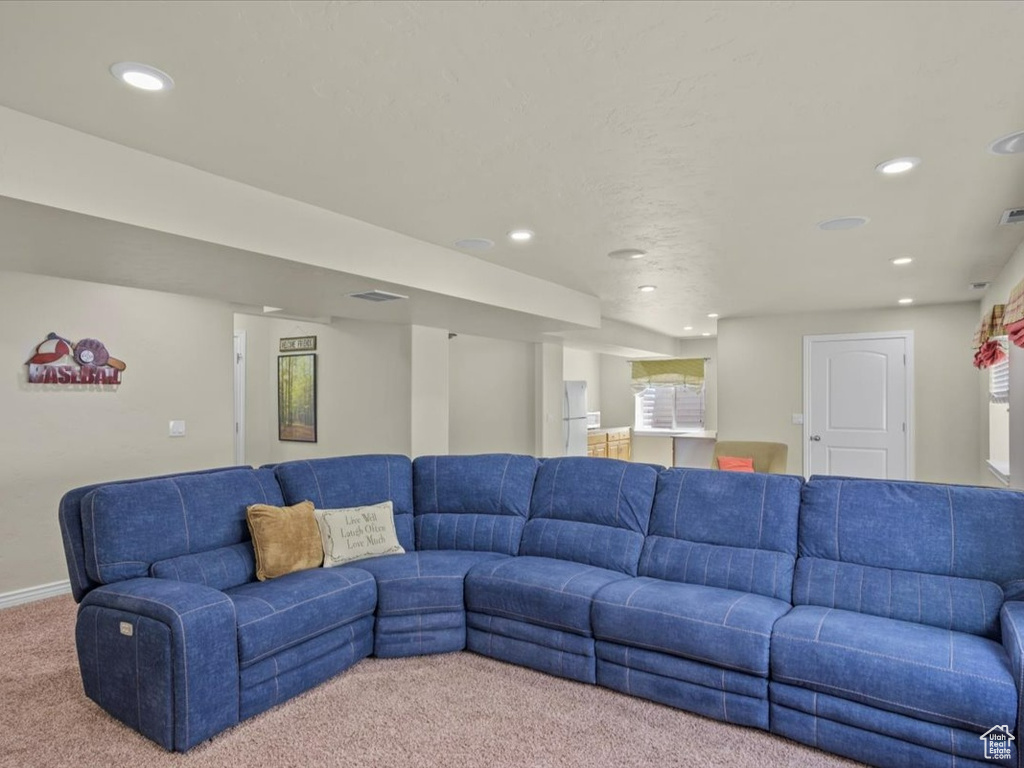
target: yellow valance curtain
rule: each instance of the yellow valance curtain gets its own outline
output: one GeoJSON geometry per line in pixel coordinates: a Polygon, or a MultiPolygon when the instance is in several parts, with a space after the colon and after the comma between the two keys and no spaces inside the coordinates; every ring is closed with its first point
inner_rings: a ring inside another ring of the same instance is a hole
{"type": "Polygon", "coordinates": [[[682,384],[698,387],[703,384],[705,373],[705,361],[702,357],[693,359],[675,359],[640,361],[632,362],[632,382],[634,390],[641,391],[652,385],[661,384],[669,385],[682,384]]]}

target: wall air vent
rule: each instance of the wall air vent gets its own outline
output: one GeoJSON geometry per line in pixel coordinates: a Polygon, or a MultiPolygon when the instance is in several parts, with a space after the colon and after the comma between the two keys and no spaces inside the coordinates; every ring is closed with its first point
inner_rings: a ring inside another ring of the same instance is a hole
{"type": "Polygon", "coordinates": [[[1011,224],[1024,222],[1024,208],[1016,208],[1007,210],[1004,212],[1000,220],[1000,224],[1011,224]]]}
{"type": "Polygon", "coordinates": [[[371,291],[349,294],[350,297],[373,302],[384,302],[398,300],[405,300],[409,298],[408,296],[379,290],[371,290],[371,291]]]}

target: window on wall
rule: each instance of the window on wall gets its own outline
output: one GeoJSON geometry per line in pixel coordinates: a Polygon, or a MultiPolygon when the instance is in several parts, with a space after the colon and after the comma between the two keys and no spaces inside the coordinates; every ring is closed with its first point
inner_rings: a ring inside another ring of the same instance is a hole
{"type": "MultiPolygon", "coordinates": [[[[1009,484],[1009,404],[1010,385],[1009,359],[1008,355],[999,362],[992,364],[989,368],[989,452],[988,465],[993,474],[1005,484],[1009,484]]],[[[999,339],[1006,349],[1005,339],[999,339]]]]}
{"type": "Polygon", "coordinates": [[[635,396],[635,429],[695,430],[703,429],[705,421],[704,359],[677,359],[673,360],[639,361],[633,363],[632,379],[635,396]]]}
{"type": "Polygon", "coordinates": [[[636,396],[636,427],[646,429],[703,429],[705,417],[705,395],[703,382],[699,387],[684,385],[657,385],[649,386],[636,396]]]}
{"type": "Polygon", "coordinates": [[[990,376],[990,401],[995,404],[1008,404],[1009,400],[1010,385],[1009,372],[1009,358],[1007,355],[1003,360],[994,364],[989,368],[990,376]]]}

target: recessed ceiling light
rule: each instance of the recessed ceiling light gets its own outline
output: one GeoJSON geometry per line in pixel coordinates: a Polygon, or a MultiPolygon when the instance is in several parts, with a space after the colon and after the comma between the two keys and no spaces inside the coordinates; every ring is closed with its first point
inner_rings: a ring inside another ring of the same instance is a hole
{"type": "Polygon", "coordinates": [[[841,217],[820,222],[817,224],[818,228],[827,231],[834,231],[854,229],[862,226],[869,222],[868,217],[854,216],[848,217],[841,217]]]}
{"type": "Polygon", "coordinates": [[[534,233],[532,231],[525,229],[516,229],[518,230],[513,230],[508,233],[509,238],[515,242],[521,243],[530,241],[534,237],[534,233]]]}
{"type": "Polygon", "coordinates": [[[713,319],[720,317],[718,313],[708,313],[706,317],[713,319]]]}
{"type": "Polygon", "coordinates": [[[912,298],[906,297],[908,298],[900,298],[898,301],[899,304],[904,305],[908,305],[913,303],[914,299],[912,298]]]}
{"type": "Polygon", "coordinates": [[[915,157],[900,157],[881,163],[876,166],[876,170],[884,175],[896,175],[905,173],[920,165],[922,159],[915,157]]]}
{"type": "Polygon", "coordinates": [[[639,259],[645,256],[646,252],[639,249],[627,248],[612,251],[608,253],[608,258],[623,260],[634,260],[639,259]]]}
{"type": "Polygon", "coordinates": [[[701,335],[704,337],[710,337],[712,333],[708,332],[703,332],[701,335]]]}
{"type": "Polygon", "coordinates": [[[683,330],[686,331],[691,331],[693,330],[693,326],[684,326],[683,330]]]}
{"type": "Polygon", "coordinates": [[[906,265],[912,263],[913,258],[909,257],[899,257],[891,260],[891,264],[898,266],[906,265]]]}
{"type": "Polygon", "coordinates": [[[135,88],[148,91],[171,90],[174,86],[174,81],[168,74],[152,66],[135,62],[120,62],[112,65],[109,70],[114,77],[135,88]]]}
{"type": "Polygon", "coordinates": [[[454,246],[462,250],[477,251],[485,251],[491,249],[494,245],[494,241],[484,238],[467,238],[455,241],[454,246]]]}
{"type": "Polygon", "coordinates": [[[1024,131],[1019,131],[998,139],[989,146],[989,151],[995,154],[1004,155],[1024,153],[1024,131]]]}
{"type": "Polygon", "coordinates": [[[652,285],[642,285],[637,288],[642,292],[652,292],[656,290],[656,286],[652,285]]]}

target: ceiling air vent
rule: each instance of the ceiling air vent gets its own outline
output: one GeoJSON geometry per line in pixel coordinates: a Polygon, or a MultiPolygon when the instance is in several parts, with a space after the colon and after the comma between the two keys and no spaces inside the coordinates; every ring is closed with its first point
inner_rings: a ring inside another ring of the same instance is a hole
{"type": "Polygon", "coordinates": [[[1024,208],[1018,208],[1014,209],[1005,210],[1000,220],[1000,224],[1011,224],[1024,222],[1024,208]]]}
{"type": "Polygon", "coordinates": [[[379,290],[371,290],[371,291],[349,294],[350,297],[373,302],[382,302],[408,299],[408,296],[379,290]]]}
{"type": "Polygon", "coordinates": [[[980,281],[976,282],[970,282],[969,286],[971,290],[980,291],[986,290],[990,284],[988,281],[980,281]]]}

